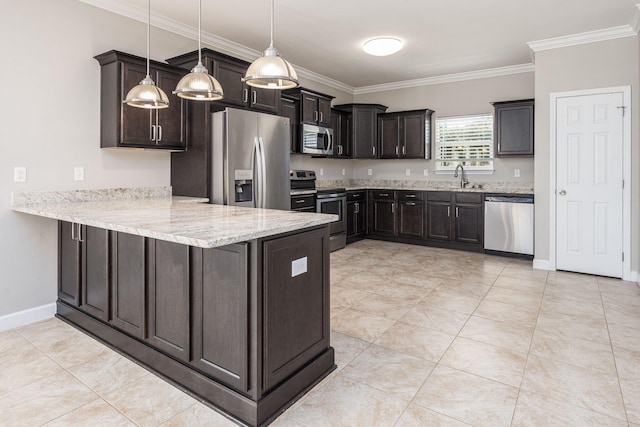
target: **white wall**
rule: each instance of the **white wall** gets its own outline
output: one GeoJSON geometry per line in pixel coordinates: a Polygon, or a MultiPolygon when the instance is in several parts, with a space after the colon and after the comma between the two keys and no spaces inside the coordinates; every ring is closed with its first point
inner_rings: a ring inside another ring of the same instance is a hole
{"type": "MultiPolygon", "coordinates": [[[[534,98],[534,72],[424,86],[415,88],[387,91],[370,94],[357,95],[354,102],[382,104],[388,106],[387,112],[427,108],[435,111],[434,117],[454,116],[487,113],[493,113],[491,102],[534,98]]],[[[344,160],[310,159],[303,156],[294,156],[291,164],[298,169],[312,169],[318,171],[322,168],[324,172],[323,179],[339,179],[344,178],[367,179],[454,180],[451,175],[438,175],[434,174],[435,160],[344,160]],[[406,169],[410,169],[410,176],[406,177],[406,169]],[[372,169],[372,175],[368,176],[368,169],[372,169]],[[423,175],[426,168],[428,176],[423,175]],[[347,173],[342,176],[342,169],[347,173]]],[[[497,182],[514,181],[531,184],[534,180],[534,158],[502,158],[494,160],[495,173],[491,175],[469,175],[470,182],[497,182]],[[520,169],[520,178],[514,178],[514,169],[520,169]]]]}
{"type": "Polygon", "coordinates": [[[536,146],[535,169],[535,178],[536,216],[535,231],[536,261],[542,265],[549,262],[550,253],[549,248],[550,243],[549,232],[550,198],[554,196],[549,192],[550,184],[549,144],[550,134],[550,94],[556,92],[631,85],[632,98],[632,125],[632,180],[631,223],[632,260],[631,271],[637,271],[640,264],[639,242],[640,238],[640,171],[640,151],[639,140],[640,120],[638,119],[640,79],[639,38],[635,36],[612,40],[538,52],[535,59],[536,67],[535,79],[536,107],[535,142],[536,146]]]}

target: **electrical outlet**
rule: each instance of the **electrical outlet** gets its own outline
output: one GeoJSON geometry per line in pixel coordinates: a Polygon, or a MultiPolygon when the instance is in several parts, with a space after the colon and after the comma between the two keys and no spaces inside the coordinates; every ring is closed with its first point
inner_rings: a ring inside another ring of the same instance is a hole
{"type": "Polygon", "coordinates": [[[324,171],[323,168],[320,168],[319,171],[319,175],[322,176],[324,175],[324,171]]]}
{"type": "Polygon", "coordinates": [[[74,180],[77,181],[83,181],[84,179],[84,167],[75,167],[74,170],[74,180]]]}
{"type": "Polygon", "coordinates": [[[408,167],[405,171],[405,175],[408,176],[412,175],[411,174],[411,171],[408,167]]]}
{"type": "Polygon", "coordinates": [[[346,175],[346,171],[343,167],[342,171],[342,175],[345,176],[346,175]]]}
{"type": "Polygon", "coordinates": [[[514,169],[514,177],[519,178],[520,176],[520,169],[514,169]]]}
{"type": "Polygon", "coordinates": [[[295,277],[305,273],[307,272],[307,257],[303,257],[292,261],[291,264],[291,277],[295,277]]]}
{"type": "Polygon", "coordinates": [[[370,167],[367,171],[368,175],[371,176],[372,176],[372,170],[370,167]]]}
{"type": "Polygon", "coordinates": [[[19,183],[25,183],[27,179],[27,171],[26,167],[14,167],[14,182],[19,183]]]}
{"type": "Polygon", "coordinates": [[[428,176],[429,174],[429,170],[425,168],[423,172],[424,176],[428,176]]]}

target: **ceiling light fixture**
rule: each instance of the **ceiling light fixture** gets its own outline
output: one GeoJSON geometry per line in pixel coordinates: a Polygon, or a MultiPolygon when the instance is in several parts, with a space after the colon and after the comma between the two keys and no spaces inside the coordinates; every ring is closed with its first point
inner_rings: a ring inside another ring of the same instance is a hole
{"type": "Polygon", "coordinates": [[[148,12],[147,35],[147,70],[146,77],[136,86],[131,89],[123,102],[130,106],[141,108],[154,109],[160,109],[169,107],[169,100],[166,94],[163,90],[156,86],[150,75],[150,21],[151,17],[150,6],[150,0],[148,0],[148,12]]]}
{"type": "Polygon", "coordinates": [[[370,39],[363,44],[363,50],[368,54],[376,56],[387,56],[393,54],[397,52],[403,47],[403,43],[400,39],[392,37],[380,37],[378,38],[370,39]]]}
{"type": "Polygon", "coordinates": [[[247,70],[243,80],[247,85],[260,88],[273,89],[286,89],[298,87],[298,79],[295,71],[289,62],[282,58],[274,46],[273,42],[274,26],[274,0],[271,1],[271,41],[269,47],[265,50],[263,55],[252,63],[247,70]]]}
{"type": "Polygon", "coordinates": [[[198,63],[192,70],[179,81],[173,93],[182,98],[201,101],[211,101],[223,99],[223,91],[221,85],[214,77],[209,74],[207,69],[202,65],[201,48],[201,10],[202,0],[199,0],[198,33],[198,63]]]}

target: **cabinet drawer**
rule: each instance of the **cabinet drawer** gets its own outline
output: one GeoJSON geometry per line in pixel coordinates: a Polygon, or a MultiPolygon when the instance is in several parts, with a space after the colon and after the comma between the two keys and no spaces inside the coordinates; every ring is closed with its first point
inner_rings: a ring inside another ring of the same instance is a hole
{"type": "Polygon", "coordinates": [[[452,193],[444,191],[437,191],[435,192],[427,192],[427,200],[430,201],[439,201],[450,202],[452,198],[452,193]]]}
{"type": "Polygon", "coordinates": [[[373,199],[382,200],[393,200],[395,197],[395,191],[391,190],[373,190],[371,191],[372,197],[373,199]]]}
{"type": "Polygon", "coordinates": [[[424,198],[424,193],[421,191],[398,191],[398,200],[401,201],[422,201],[424,198]]]}
{"type": "Polygon", "coordinates": [[[315,208],[315,203],[316,199],[315,195],[309,195],[291,196],[291,210],[301,210],[307,208],[315,208]]]}
{"type": "Polygon", "coordinates": [[[366,192],[364,191],[350,191],[348,192],[347,193],[347,201],[364,201],[366,198],[366,192]]]}
{"type": "Polygon", "coordinates": [[[455,199],[456,203],[473,203],[482,204],[483,198],[483,193],[464,193],[458,192],[460,193],[455,193],[455,199]]]}

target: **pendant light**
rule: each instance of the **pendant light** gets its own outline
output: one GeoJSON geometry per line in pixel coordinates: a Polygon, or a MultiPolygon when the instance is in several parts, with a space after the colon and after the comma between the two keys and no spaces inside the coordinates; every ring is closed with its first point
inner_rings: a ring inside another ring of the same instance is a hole
{"type": "Polygon", "coordinates": [[[269,46],[264,52],[263,56],[255,60],[249,67],[243,80],[248,85],[255,87],[270,89],[286,89],[298,87],[298,79],[295,71],[289,62],[280,57],[279,53],[275,48],[273,43],[274,25],[274,0],[271,1],[271,41],[269,46]]]}
{"type": "Polygon", "coordinates": [[[145,78],[136,86],[131,89],[123,102],[130,106],[149,109],[160,109],[169,107],[169,99],[163,90],[156,85],[150,75],[150,22],[151,18],[150,5],[150,0],[148,0],[148,14],[147,37],[147,73],[145,78]]]}
{"type": "Polygon", "coordinates": [[[198,33],[198,63],[192,70],[179,81],[173,93],[182,98],[201,101],[211,101],[223,99],[223,91],[219,82],[212,76],[208,74],[208,70],[202,65],[201,50],[201,8],[202,0],[199,0],[198,33]]]}

